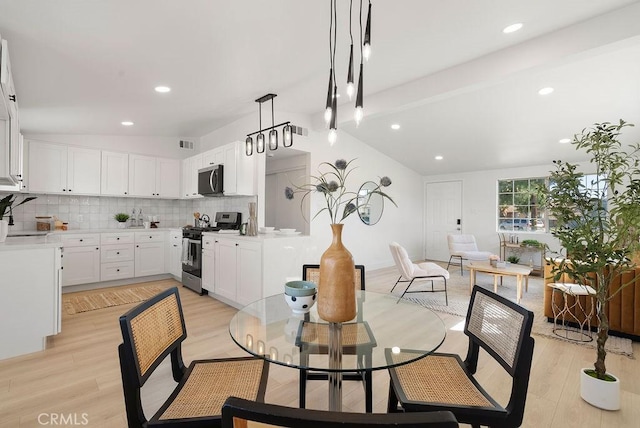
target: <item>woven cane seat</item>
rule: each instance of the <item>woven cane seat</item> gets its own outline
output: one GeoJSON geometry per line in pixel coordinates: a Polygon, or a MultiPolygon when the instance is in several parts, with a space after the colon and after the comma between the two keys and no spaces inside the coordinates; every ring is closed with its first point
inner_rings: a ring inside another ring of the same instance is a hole
{"type": "Polygon", "coordinates": [[[264,364],[262,360],[254,359],[250,360],[235,360],[196,362],[193,367],[186,381],[176,396],[158,418],[159,420],[178,419],[211,416],[220,416],[222,407],[226,399],[231,396],[252,400],[257,399],[264,364]]]}
{"type": "MultiPolygon", "coordinates": [[[[487,397],[487,393],[472,382],[469,378],[461,365],[461,361],[455,356],[437,354],[426,357],[415,362],[398,367],[395,370],[397,376],[399,389],[398,393],[404,395],[408,401],[432,403],[443,403],[451,405],[460,405],[478,407],[495,407],[487,397]]],[[[397,353],[397,361],[402,361],[405,357],[397,353]]],[[[396,354],[394,354],[394,362],[396,359],[396,354]]]]}

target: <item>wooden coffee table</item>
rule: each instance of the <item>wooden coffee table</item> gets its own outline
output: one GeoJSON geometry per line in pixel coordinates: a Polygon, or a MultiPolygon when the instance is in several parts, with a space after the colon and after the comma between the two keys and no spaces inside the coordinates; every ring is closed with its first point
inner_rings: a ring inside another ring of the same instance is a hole
{"type": "Polygon", "coordinates": [[[522,297],[522,283],[525,282],[525,290],[528,291],[528,277],[532,270],[531,268],[520,265],[516,266],[512,265],[508,265],[502,268],[494,267],[485,262],[473,262],[469,264],[470,280],[470,294],[475,284],[476,276],[476,272],[481,272],[494,275],[494,292],[497,293],[498,282],[498,278],[504,276],[515,276],[517,283],[517,295],[516,302],[519,303],[522,297]]]}

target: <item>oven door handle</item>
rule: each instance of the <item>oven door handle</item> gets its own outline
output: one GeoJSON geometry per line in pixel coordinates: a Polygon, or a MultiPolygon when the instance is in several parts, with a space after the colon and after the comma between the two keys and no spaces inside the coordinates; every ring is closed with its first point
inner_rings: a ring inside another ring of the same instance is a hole
{"type": "Polygon", "coordinates": [[[201,246],[201,240],[188,239],[188,242],[191,244],[197,244],[195,245],[200,244],[201,246]]]}

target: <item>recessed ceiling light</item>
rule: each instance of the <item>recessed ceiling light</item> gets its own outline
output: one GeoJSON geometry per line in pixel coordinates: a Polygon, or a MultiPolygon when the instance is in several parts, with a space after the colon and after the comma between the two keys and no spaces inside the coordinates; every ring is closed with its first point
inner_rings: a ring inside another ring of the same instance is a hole
{"type": "Polygon", "coordinates": [[[564,138],[559,140],[559,143],[564,144],[570,143],[571,141],[572,140],[568,138],[564,138]]]}
{"type": "Polygon", "coordinates": [[[519,30],[523,27],[523,24],[521,23],[516,23],[505,27],[502,32],[506,34],[515,32],[519,30]]]}
{"type": "Polygon", "coordinates": [[[120,123],[124,126],[131,126],[135,124],[131,121],[123,121],[120,123]]]}
{"type": "Polygon", "coordinates": [[[166,86],[158,86],[154,88],[156,92],[162,93],[166,93],[171,91],[171,88],[166,86]]]}
{"type": "Polygon", "coordinates": [[[553,91],[554,93],[554,88],[550,87],[546,87],[541,89],[537,92],[541,95],[547,95],[552,93],[553,91]]]}
{"type": "Polygon", "coordinates": [[[436,160],[443,160],[443,156],[439,155],[437,155],[433,158],[436,160]]]}
{"type": "Polygon", "coordinates": [[[400,129],[400,125],[398,124],[392,124],[391,127],[391,129],[396,130],[400,129]]]}

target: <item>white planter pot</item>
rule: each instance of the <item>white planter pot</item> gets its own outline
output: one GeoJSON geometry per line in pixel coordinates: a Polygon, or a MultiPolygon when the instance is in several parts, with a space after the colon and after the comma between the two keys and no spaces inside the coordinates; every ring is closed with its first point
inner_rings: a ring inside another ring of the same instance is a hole
{"type": "Polygon", "coordinates": [[[598,379],[588,375],[584,372],[591,369],[583,368],[580,374],[581,398],[590,404],[601,409],[608,410],[620,410],[620,382],[618,378],[609,373],[606,374],[612,376],[617,380],[612,382],[598,379]]]}
{"type": "Polygon", "coordinates": [[[4,220],[0,220],[0,243],[5,242],[8,232],[8,221],[4,220]]]}

